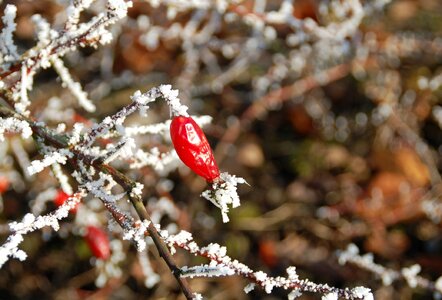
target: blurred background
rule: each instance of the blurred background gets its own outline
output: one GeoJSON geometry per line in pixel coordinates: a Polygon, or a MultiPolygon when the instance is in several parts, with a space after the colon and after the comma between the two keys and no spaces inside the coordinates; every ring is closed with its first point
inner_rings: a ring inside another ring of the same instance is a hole
{"type": "MultiPolygon", "coordinates": [[[[227,246],[229,255],[256,270],[262,270],[273,276],[284,275],[287,266],[295,266],[300,277],[342,288],[362,285],[371,288],[376,299],[430,299],[435,288],[414,288],[400,278],[385,286],[380,276],[352,264],[339,265],[337,253],[352,243],[358,246],[361,254],[372,253],[376,263],[396,271],[419,263],[422,276],[433,282],[442,274],[441,198],[442,114],[442,2],[434,0],[361,1],[359,6],[350,0],[295,0],[292,14],[302,25],[269,19],[270,11],[280,11],[283,1],[245,0],[218,7],[214,1],[208,5],[180,5],[178,1],[166,1],[158,6],[155,1],[135,1],[126,18],[109,28],[115,37],[110,44],[96,48],[86,47],[66,55],[63,59],[73,78],[78,81],[98,108],[94,114],[77,107],[71,92],[61,85],[57,73],[50,68],[41,71],[34,77],[34,88],[30,92],[32,114],[55,128],[61,120],[71,129],[74,123],[99,121],[129,103],[134,92],[167,83],[180,90],[180,97],[194,115],[210,115],[213,122],[204,128],[221,170],[245,178],[250,186],[242,185],[239,190],[242,205],[229,213],[231,222],[224,224],[218,209],[199,196],[207,184],[182,165],[176,170],[155,172],[155,167],[145,166],[135,171],[126,170],[124,162],[115,165],[145,185],[144,200],[152,212],[161,199],[171,207],[159,217],[163,227],[189,230],[201,246],[214,242],[227,246]],[[312,22],[334,33],[331,37],[310,29],[312,22]]],[[[30,257],[25,261],[10,260],[0,272],[0,299],[183,299],[175,281],[153,247],[146,258],[161,280],[152,287],[145,280],[150,278],[135,248],[117,234],[108,233],[114,245],[125,257],[117,263],[123,274],[105,279],[100,289],[96,284],[97,275],[103,273],[87,246],[76,220],[80,214],[63,222],[60,232],[55,233],[49,229],[28,234],[22,245],[30,257]]],[[[30,180],[21,168],[24,150],[31,160],[39,156],[32,142],[12,137],[1,146],[0,191],[2,199],[1,223],[21,219],[26,212],[38,210],[32,200],[57,183],[48,169],[30,180]]],[[[36,29],[30,17],[40,13],[55,29],[62,30],[68,1],[29,1],[2,1],[0,12],[9,4],[17,5],[15,41],[22,53],[35,45],[36,29]]],[[[269,295],[259,289],[245,295],[246,280],[235,277],[190,279],[192,288],[209,299],[286,299],[287,291],[275,290],[269,295]]],[[[132,124],[161,122],[170,118],[167,106],[160,102],[153,105],[146,118],[135,116],[128,121],[132,124]]],[[[90,199],[88,206],[105,228],[109,227],[107,214],[96,199],[90,199]]],[[[208,262],[178,250],[176,258],[179,265],[194,265],[208,262]]],[[[161,153],[171,148],[162,138],[153,136],[143,142],[146,149],[157,147],[161,153]]],[[[80,15],[83,23],[102,10],[103,3],[98,1],[80,15]]],[[[49,212],[57,206],[48,201],[40,212],[49,212]]],[[[8,236],[8,227],[2,224],[2,241],[8,236]]],[[[319,295],[305,294],[300,299],[319,299],[319,295]]]]}

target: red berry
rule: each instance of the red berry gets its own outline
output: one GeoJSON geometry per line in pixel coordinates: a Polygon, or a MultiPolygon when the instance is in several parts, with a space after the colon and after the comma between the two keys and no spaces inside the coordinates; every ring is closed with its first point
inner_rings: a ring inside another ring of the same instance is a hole
{"type": "Polygon", "coordinates": [[[177,116],[172,119],[170,127],[170,131],[172,142],[178,155],[183,162],[192,170],[207,181],[212,182],[219,177],[220,173],[212,152],[211,148],[204,133],[197,123],[191,118],[191,117],[177,116]]]}
{"type": "Polygon", "coordinates": [[[73,121],[76,122],[82,123],[86,125],[87,126],[92,126],[92,122],[89,119],[85,118],[79,114],[78,113],[74,113],[73,117],[73,121]]]}
{"type": "Polygon", "coordinates": [[[109,240],[107,235],[101,228],[94,226],[87,226],[86,231],[85,240],[94,256],[99,259],[106,260],[110,257],[110,245],[109,240]]]}
{"type": "Polygon", "coordinates": [[[4,176],[0,176],[0,195],[7,191],[9,187],[10,182],[9,182],[8,178],[4,176]]]}
{"type": "Polygon", "coordinates": [[[65,202],[69,197],[70,196],[63,191],[62,190],[58,190],[56,197],[54,198],[54,202],[57,207],[58,207],[64,204],[65,202]]]}
{"type": "MultiPolygon", "coordinates": [[[[66,194],[63,190],[58,190],[56,197],[54,198],[54,202],[57,207],[58,207],[64,204],[70,196],[71,195],[66,194]]],[[[75,207],[70,210],[72,213],[76,213],[78,207],[78,203],[75,207]]]]}
{"type": "Polygon", "coordinates": [[[259,255],[261,259],[267,266],[271,268],[276,266],[277,265],[279,260],[277,252],[276,243],[272,240],[261,240],[259,243],[259,255]]]}

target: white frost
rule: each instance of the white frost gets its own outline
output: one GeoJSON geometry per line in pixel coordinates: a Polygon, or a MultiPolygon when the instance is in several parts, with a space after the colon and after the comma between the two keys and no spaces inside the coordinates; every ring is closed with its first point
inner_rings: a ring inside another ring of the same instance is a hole
{"type": "Polygon", "coordinates": [[[370,289],[362,286],[359,286],[352,289],[353,293],[355,296],[364,300],[372,300],[374,299],[373,294],[372,294],[370,289]]]}
{"type": "Polygon", "coordinates": [[[50,226],[56,231],[58,231],[59,227],[58,221],[67,217],[70,210],[76,206],[85,195],[84,191],[80,191],[67,199],[65,203],[52,213],[42,216],[35,217],[34,215],[29,213],[24,216],[21,222],[13,222],[9,224],[10,229],[13,233],[9,236],[4,244],[0,248],[0,267],[2,267],[9,258],[15,258],[22,261],[26,259],[26,253],[18,248],[19,244],[24,240],[23,236],[26,234],[42,228],[50,226]]]}
{"type": "Polygon", "coordinates": [[[237,185],[247,183],[243,178],[228,174],[229,173],[225,172],[220,174],[220,177],[218,181],[213,183],[211,189],[205,191],[200,195],[211,202],[221,210],[223,221],[225,223],[229,221],[229,218],[227,214],[229,211],[229,206],[235,208],[240,206],[240,200],[237,191],[237,185]]]}
{"type": "Polygon", "coordinates": [[[12,35],[16,28],[15,20],[17,9],[15,5],[7,4],[4,11],[4,15],[2,18],[3,26],[4,26],[0,34],[0,64],[3,64],[5,62],[9,62],[17,59],[19,56],[17,52],[17,48],[13,41],[13,37],[12,35]]]}
{"type": "Polygon", "coordinates": [[[13,117],[8,117],[10,118],[0,118],[0,142],[5,140],[4,135],[5,132],[16,133],[21,133],[21,135],[24,139],[29,138],[32,134],[32,130],[30,126],[26,121],[22,121],[18,119],[13,117]]]}
{"type": "Polygon", "coordinates": [[[338,300],[338,296],[337,293],[330,293],[323,295],[321,298],[321,300],[338,300]]]}

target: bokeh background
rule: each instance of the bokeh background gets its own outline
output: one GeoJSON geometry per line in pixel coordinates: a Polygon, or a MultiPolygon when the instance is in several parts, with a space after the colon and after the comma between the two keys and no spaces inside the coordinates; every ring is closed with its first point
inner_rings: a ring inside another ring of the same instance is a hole
{"type": "MultiPolygon", "coordinates": [[[[241,207],[231,211],[229,223],[223,224],[219,210],[199,196],[207,184],[183,166],[167,174],[158,174],[148,166],[129,174],[145,184],[144,198],[149,208],[160,198],[168,199],[176,212],[173,218],[166,216],[160,220],[164,227],[173,224],[192,233],[200,246],[215,242],[227,246],[229,255],[256,270],[263,270],[274,276],[284,275],[288,265],[296,266],[300,277],[338,287],[366,286],[372,289],[376,299],[430,299],[434,292],[430,289],[412,288],[401,278],[386,286],[378,275],[351,264],[339,265],[336,253],[354,242],[363,254],[372,253],[376,263],[397,271],[419,263],[422,276],[434,282],[442,273],[441,201],[442,111],[442,2],[435,0],[362,1],[364,17],[347,36],[337,40],[311,37],[306,30],[304,39],[285,23],[254,26],[268,12],[280,8],[281,1],[247,1],[229,4],[223,13],[212,5],[207,8],[182,8],[175,4],[152,5],[149,1],[134,1],[127,18],[112,27],[114,38],[111,44],[96,49],[87,47],[66,55],[64,60],[71,73],[98,106],[96,113],[89,113],[75,106],[72,94],[61,85],[56,72],[50,68],[37,73],[31,93],[33,115],[47,115],[51,97],[62,99],[65,109],[62,119],[70,129],[75,122],[99,121],[131,102],[129,96],[139,89],[143,91],[167,82],[180,90],[180,97],[194,115],[210,115],[214,120],[204,129],[214,150],[220,169],[245,178],[249,184],[240,187],[241,207]]],[[[96,288],[97,267],[75,221],[76,216],[69,216],[58,233],[46,230],[29,234],[21,246],[30,255],[26,261],[11,260],[0,271],[0,299],[183,299],[176,283],[152,246],[149,255],[152,267],[162,278],[153,288],[147,288],[135,248],[126,241],[120,245],[127,256],[120,264],[123,276],[111,279],[101,288],[96,288]]],[[[30,210],[31,201],[47,187],[57,185],[48,169],[29,181],[20,167],[20,149],[26,151],[31,159],[39,156],[33,143],[11,138],[2,148],[0,180],[16,182],[2,190],[1,224],[17,220],[30,210]]],[[[15,41],[23,52],[35,44],[35,29],[30,16],[40,14],[56,28],[61,28],[67,1],[2,1],[0,12],[9,2],[17,6],[15,41]]],[[[243,291],[246,280],[234,277],[191,279],[191,287],[209,299],[286,299],[286,290],[275,290],[270,296],[258,288],[247,295],[243,291]]],[[[293,15],[301,21],[311,19],[324,26],[335,22],[339,24],[355,16],[345,1],[295,0],[293,15]]],[[[168,107],[162,103],[154,103],[146,119],[132,118],[130,123],[166,121],[169,117],[168,107]]],[[[207,261],[178,250],[178,265],[193,265],[207,261]]],[[[148,143],[162,151],[171,148],[160,138],[152,137],[148,143]]],[[[84,22],[100,10],[93,6],[80,16],[84,22]]],[[[106,228],[107,213],[97,208],[97,212],[106,228]]],[[[2,240],[7,239],[8,227],[2,224],[2,240]]],[[[319,299],[319,295],[305,294],[300,299],[319,299]]],[[[122,239],[116,234],[108,233],[111,239],[122,239]]],[[[56,207],[48,202],[45,212],[56,207]]]]}

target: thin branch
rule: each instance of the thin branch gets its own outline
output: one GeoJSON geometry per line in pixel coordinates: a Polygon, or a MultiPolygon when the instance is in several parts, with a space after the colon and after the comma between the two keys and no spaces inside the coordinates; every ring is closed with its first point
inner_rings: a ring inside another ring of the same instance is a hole
{"type": "Polygon", "coordinates": [[[193,299],[193,294],[186,280],[180,276],[181,272],[179,267],[176,264],[166,245],[165,245],[153,223],[140,197],[134,193],[132,193],[132,189],[135,187],[135,183],[122,173],[111,167],[112,166],[97,163],[96,167],[101,171],[111,175],[117,183],[121,185],[125,190],[130,200],[138,215],[142,221],[147,220],[149,221],[149,225],[147,229],[158,250],[160,255],[164,260],[175,277],[187,299],[193,299]]]}
{"type": "MultiPolygon", "coordinates": [[[[192,299],[194,296],[186,279],[180,276],[180,269],[175,262],[167,247],[161,238],[139,196],[131,192],[135,187],[135,183],[122,173],[110,166],[100,162],[82,154],[75,149],[71,149],[73,156],[69,161],[74,168],[77,164],[77,161],[81,160],[95,167],[100,171],[112,176],[117,183],[121,185],[126,192],[132,204],[141,220],[145,220],[149,221],[148,231],[158,250],[160,255],[166,263],[179,284],[180,288],[187,299],[192,299]]],[[[14,117],[29,122],[35,136],[41,138],[48,144],[57,148],[69,148],[67,136],[56,134],[27,118],[14,112],[5,106],[0,105],[0,116],[9,117],[14,117]]],[[[105,203],[106,208],[109,209],[115,220],[122,226],[126,220],[124,215],[118,214],[105,203]]]]}

